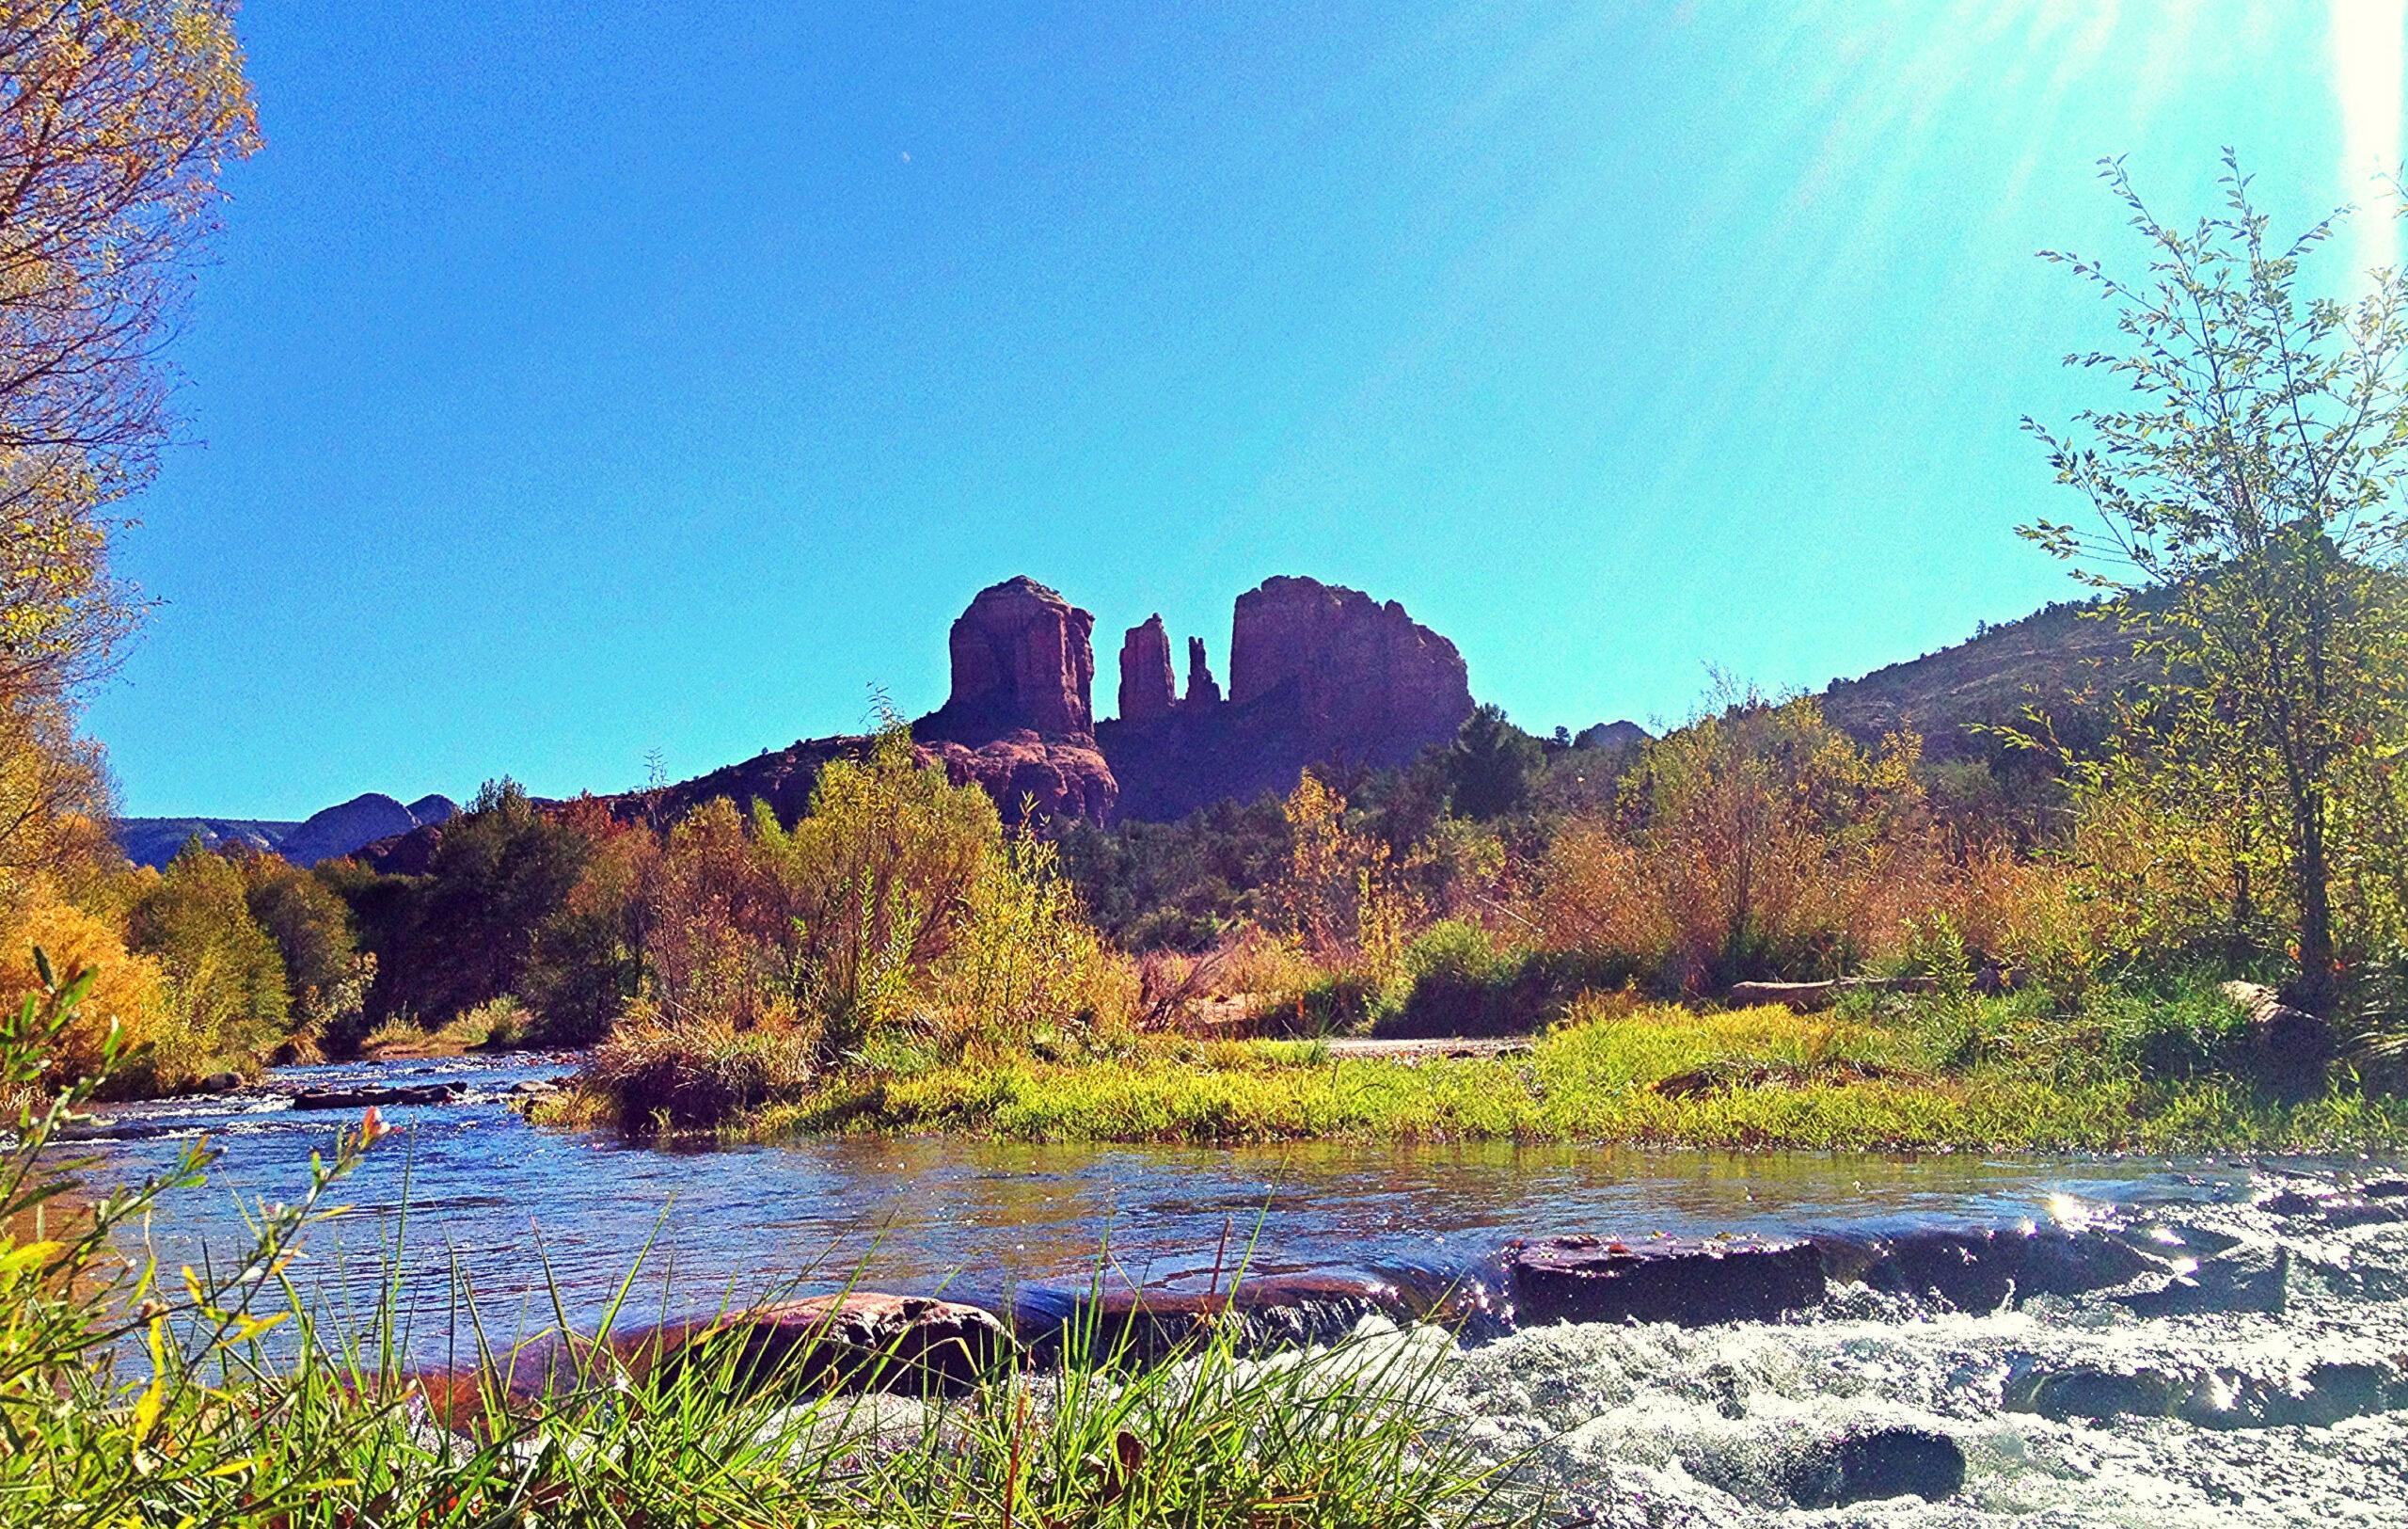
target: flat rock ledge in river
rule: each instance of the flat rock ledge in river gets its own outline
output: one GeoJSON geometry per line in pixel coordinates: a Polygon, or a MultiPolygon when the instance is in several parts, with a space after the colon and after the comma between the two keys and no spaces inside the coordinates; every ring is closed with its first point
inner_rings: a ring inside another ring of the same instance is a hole
{"type": "Polygon", "coordinates": [[[1513,1244],[1504,1259],[1516,1323],[1663,1321],[1687,1326],[1745,1320],[1772,1321],[1820,1303],[1827,1290],[1823,1254],[1811,1240],[1751,1237],[1661,1238],[1627,1243],[1589,1236],[1565,1236],[1513,1244]]]}
{"type": "Polygon", "coordinates": [[[2408,1374],[2392,1362],[2318,1362],[2296,1377],[2272,1378],[2224,1368],[2184,1369],[2145,1366],[2122,1370],[2083,1365],[2055,1369],[2036,1366],[2008,1383],[2003,1398],[2005,1410],[2033,1413],[2060,1423],[2083,1418],[2097,1421],[2121,1416],[2175,1418],[2203,1427],[2225,1429],[2287,1426],[2329,1426],[2346,1420],[2408,1406],[2408,1374]]]}
{"type": "Polygon", "coordinates": [[[982,1308],[936,1298],[848,1291],[614,1333],[605,1342],[553,1331],[519,1345],[486,1365],[420,1371],[407,1384],[432,1422],[465,1436],[483,1433],[496,1408],[506,1415],[525,1416],[580,1395],[632,1391],[657,1394],[691,1375],[747,1395],[874,1393],[913,1395],[958,1394],[1018,1353],[1018,1345],[1001,1320],[982,1308]]]}
{"type": "Polygon", "coordinates": [[[466,1091],[462,1085],[449,1082],[412,1086],[302,1089],[293,1095],[290,1107],[298,1110],[331,1110],[409,1105],[436,1105],[453,1102],[466,1091]]]}

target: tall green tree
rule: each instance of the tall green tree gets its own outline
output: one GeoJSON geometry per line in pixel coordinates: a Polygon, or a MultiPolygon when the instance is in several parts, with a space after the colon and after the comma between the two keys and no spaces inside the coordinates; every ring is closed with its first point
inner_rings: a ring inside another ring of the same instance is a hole
{"type": "Polygon", "coordinates": [[[1544,749],[1537,740],[1512,724],[1502,709],[1492,704],[1480,706],[1463,723],[1447,757],[1450,806],[1459,816],[1484,820],[1514,812],[1526,802],[1532,778],[1544,768],[1544,749]]]}
{"type": "Polygon", "coordinates": [[[2128,279],[2095,260],[2049,250],[2115,306],[2122,346],[2068,357],[2068,365],[2105,371],[2127,390],[2125,403],[2080,412],[2058,433],[2028,420],[2060,482],[2086,495],[2097,515],[2092,528],[2040,520],[2020,531],[2107,592],[2169,672],[2146,707],[2158,767],[2187,772],[2187,789],[2214,794],[2255,820],[2236,832],[2239,844],[2271,844],[2296,922],[2296,1000],[2321,1009],[2334,998],[2337,793],[2364,756],[2399,738],[2404,654],[2396,570],[2408,532],[2398,498],[2408,437],[2408,399],[2401,370],[2408,290],[2399,270],[2369,272],[2366,294],[2351,301],[2312,295],[2302,263],[2328,241],[2346,209],[2278,242],[2230,151],[2224,157],[2223,207],[2186,230],[2162,220],[2136,192],[2120,160],[2103,162],[2101,175],[2149,247],[2145,272],[2128,279]],[[2171,595],[2164,610],[2142,624],[2132,600],[2151,586],[2171,595]]]}

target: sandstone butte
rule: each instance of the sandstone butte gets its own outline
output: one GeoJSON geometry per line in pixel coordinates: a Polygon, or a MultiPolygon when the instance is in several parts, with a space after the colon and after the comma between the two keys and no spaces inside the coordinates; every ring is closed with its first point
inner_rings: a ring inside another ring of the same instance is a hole
{"type": "MultiPolygon", "coordinates": [[[[1428,744],[1450,739],[1474,708],[1464,661],[1448,639],[1413,621],[1402,605],[1306,578],[1274,577],[1235,602],[1225,699],[1201,638],[1189,638],[1186,693],[1175,692],[1170,637],[1158,614],[1126,632],[1119,654],[1118,718],[1098,722],[1093,715],[1093,615],[1036,581],[1019,576],[980,591],[948,632],[950,688],[944,704],[911,725],[916,751],[959,784],[975,783],[991,794],[1006,820],[1167,820],[1220,800],[1291,790],[1304,768],[1327,761],[1377,768],[1404,762],[1428,744]]],[[[821,766],[866,746],[863,736],[808,739],[673,786],[598,799],[617,816],[667,824],[711,798],[763,802],[786,821],[801,814],[821,766]]],[[[441,831],[437,825],[371,845],[362,856],[382,870],[423,872],[441,831]]]]}

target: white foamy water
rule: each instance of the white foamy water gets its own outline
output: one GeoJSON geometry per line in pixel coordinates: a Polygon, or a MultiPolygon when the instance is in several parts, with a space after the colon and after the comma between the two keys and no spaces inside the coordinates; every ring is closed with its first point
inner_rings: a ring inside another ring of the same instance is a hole
{"type": "Polygon", "coordinates": [[[1856,1286],[1839,1287],[1822,1313],[1786,1322],[1710,1327],[1567,1325],[1526,1330],[1465,1353],[1451,1364],[1447,1398],[1492,1459],[1529,1451],[1527,1470],[1557,1491],[1564,1514],[1611,1525],[2408,1525],[2408,1220],[2346,1226],[2349,1209],[2282,1216],[2258,1206],[2194,1207],[2183,1229],[2196,1242],[2289,1249],[2288,1304],[2280,1314],[2217,1314],[2143,1317],[2109,1296],[2036,1297],[2019,1308],[1981,1314],[1930,1310],[1856,1286]],[[1907,1428],[1947,1437],[1966,1457],[1962,1489],[1939,1504],[1909,1496],[1808,1510],[1790,1498],[1799,1465],[1848,1433],[1907,1428]],[[2051,1418],[2025,1410],[2036,1378],[2087,1373],[2146,1387],[2177,1415],[2051,1418]],[[2382,1406],[2394,1408],[2316,1425],[2248,1425],[2273,1414],[2382,1406]],[[2369,1364],[2392,1386],[2368,1396],[2369,1364]]]}

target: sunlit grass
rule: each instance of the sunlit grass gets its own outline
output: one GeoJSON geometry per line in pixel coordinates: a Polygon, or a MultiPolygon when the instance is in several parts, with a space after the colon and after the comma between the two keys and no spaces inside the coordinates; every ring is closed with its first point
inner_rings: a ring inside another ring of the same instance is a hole
{"type": "MultiPolygon", "coordinates": [[[[2284,1105],[2223,1074],[2158,1077],[2130,1058],[2154,1054],[2128,1032],[2145,1022],[2179,1035],[2180,1008],[2094,1004],[2068,1018],[2029,995],[1975,1002],[1920,1001],[1809,1017],[1773,1007],[1704,1013],[1671,1005],[1585,1004],[1525,1055],[1409,1060],[1343,1057],[1316,1043],[1150,1041],[1076,1059],[996,1055],[896,1074],[831,1077],[735,1122],[732,1132],[759,1140],[805,1133],[964,1134],[1009,1140],[1253,1143],[1323,1138],[1428,1141],[1497,1139],[1729,1148],[2130,1150],[2232,1147],[2356,1149],[2408,1141],[2408,1102],[2362,1097],[2342,1087],[2321,1099],[2284,1105]]],[[[571,1094],[543,1107],[547,1123],[597,1124],[610,1117],[591,1095],[571,1094]]]]}

